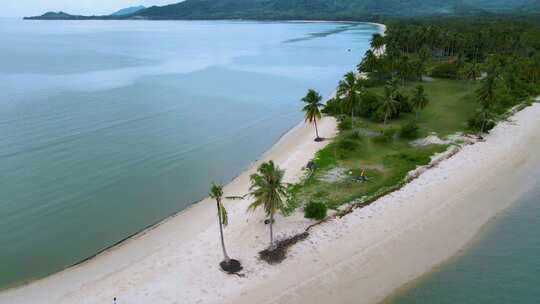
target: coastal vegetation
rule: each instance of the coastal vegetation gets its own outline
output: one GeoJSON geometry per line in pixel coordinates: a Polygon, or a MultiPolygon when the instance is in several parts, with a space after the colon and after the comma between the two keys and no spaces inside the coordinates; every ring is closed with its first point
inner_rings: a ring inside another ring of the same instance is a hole
{"type": "Polygon", "coordinates": [[[466,142],[473,142],[494,127],[497,121],[504,119],[510,109],[528,104],[533,96],[540,94],[540,28],[537,21],[487,17],[475,19],[463,18],[400,20],[389,22],[385,35],[374,34],[371,46],[358,67],[358,74],[347,73],[339,84],[337,96],[326,103],[323,113],[338,118],[340,132],[334,140],[317,154],[311,170],[303,181],[290,187],[289,205],[286,214],[301,206],[310,213],[314,202],[325,205],[339,213],[343,205],[361,206],[370,202],[373,198],[401,184],[411,170],[429,163],[433,155],[447,150],[450,145],[460,145],[466,142]]]}
{"type": "MultiPolygon", "coordinates": [[[[375,34],[371,44],[372,48],[367,51],[356,72],[348,72],[339,83],[336,96],[326,102],[322,110],[323,114],[334,116],[338,121],[339,133],[327,146],[319,151],[314,159],[306,168],[308,173],[301,182],[286,187],[282,180],[284,172],[272,162],[263,163],[251,178],[251,194],[255,199],[249,209],[264,207],[270,227],[270,247],[260,252],[261,258],[272,264],[283,260],[288,247],[306,238],[311,225],[304,232],[283,240],[274,241],[272,227],[277,211],[286,216],[303,207],[304,217],[320,222],[326,220],[329,208],[337,215],[344,215],[353,208],[365,206],[378,198],[399,188],[411,178],[410,173],[420,166],[428,165],[435,154],[444,153],[450,147],[476,142],[513,108],[527,106],[533,96],[540,95],[540,22],[511,19],[487,19],[476,20],[459,18],[454,19],[408,21],[396,20],[389,24],[385,35],[375,34]]],[[[316,139],[320,136],[316,122],[321,116],[321,96],[314,90],[309,90],[303,100],[306,123],[314,123],[316,139]]]]}

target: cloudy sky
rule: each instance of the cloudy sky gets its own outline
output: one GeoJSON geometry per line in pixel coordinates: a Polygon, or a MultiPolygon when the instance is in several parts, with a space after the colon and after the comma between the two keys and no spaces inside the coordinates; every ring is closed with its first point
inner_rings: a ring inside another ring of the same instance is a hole
{"type": "Polygon", "coordinates": [[[5,17],[17,17],[33,15],[39,15],[47,11],[64,11],[73,14],[108,14],[124,7],[142,5],[147,6],[168,4],[178,2],[181,0],[0,0],[0,16],[5,17]]]}

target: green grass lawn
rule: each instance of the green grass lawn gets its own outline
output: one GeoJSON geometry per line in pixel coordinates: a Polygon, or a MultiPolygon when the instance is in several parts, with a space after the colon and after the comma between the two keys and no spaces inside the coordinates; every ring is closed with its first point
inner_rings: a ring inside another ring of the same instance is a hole
{"type": "MultiPolygon", "coordinates": [[[[427,108],[421,112],[418,119],[421,135],[426,135],[431,132],[435,132],[442,137],[458,132],[465,132],[467,127],[466,122],[473,114],[477,106],[474,101],[474,94],[477,84],[467,81],[436,79],[433,81],[420,83],[424,86],[427,95],[430,102],[427,108]]],[[[404,114],[398,119],[392,121],[387,125],[397,128],[409,121],[415,118],[415,114],[404,114]]],[[[401,88],[405,94],[410,96],[412,89],[419,83],[409,83],[401,88]]],[[[381,96],[383,95],[383,86],[369,89],[381,96]]],[[[371,128],[382,128],[381,124],[363,121],[371,128]]]]}
{"type": "MultiPolygon", "coordinates": [[[[326,203],[329,208],[337,208],[341,205],[363,197],[373,195],[382,189],[394,186],[404,179],[408,172],[420,165],[428,164],[432,155],[447,150],[448,145],[432,145],[421,147],[413,147],[408,140],[396,138],[387,142],[381,142],[376,139],[375,133],[390,128],[398,130],[403,125],[415,118],[415,114],[404,114],[399,119],[393,120],[386,125],[364,119],[357,119],[354,130],[341,131],[337,137],[325,148],[318,153],[314,161],[316,168],[304,181],[291,187],[291,195],[289,211],[310,201],[317,201],[326,203]],[[368,182],[358,182],[353,179],[361,174],[364,169],[368,178],[368,182]]],[[[474,85],[463,81],[447,80],[436,80],[423,83],[430,100],[428,107],[421,112],[418,121],[420,137],[435,132],[442,137],[458,132],[466,131],[466,121],[473,113],[476,106],[473,100],[474,85]]],[[[416,84],[412,83],[402,88],[408,94],[416,84]]],[[[378,94],[382,94],[383,87],[371,88],[378,94]]]]}

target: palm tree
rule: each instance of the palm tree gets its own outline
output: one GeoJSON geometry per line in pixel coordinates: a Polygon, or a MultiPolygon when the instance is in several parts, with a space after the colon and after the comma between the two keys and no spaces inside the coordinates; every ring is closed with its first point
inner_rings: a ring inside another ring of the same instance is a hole
{"type": "Polygon", "coordinates": [[[270,232],[270,249],[274,249],[273,230],[274,215],[278,211],[282,210],[284,206],[284,199],[287,195],[287,190],[283,181],[284,171],[275,165],[273,161],[269,161],[260,165],[256,173],[250,176],[250,180],[251,184],[250,189],[250,195],[254,197],[255,201],[247,209],[252,211],[260,207],[264,208],[266,214],[269,218],[270,232]]]}
{"type": "Polygon", "coordinates": [[[303,110],[305,113],[305,122],[314,123],[315,127],[316,135],[315,141],[321,141],[321,138],[319,136],[317,124],[317,120],[322,118],[321,117],[320,107],[324,106],[321,104],[322,97],[316,90],[310,89],[307,94],[302,100],[305,104],[303,110]]]}
{"type": "Polygon", "coordinates": [[[384,117],[384,125],[386,125],[388,118],[397,113],[399,105],[399,102],[395,100],[394,95],[392,91],[392,88],[386,85],[385,90],[385,96],[383,102],[380,107],[381,111],[383,111],[384,117]]]}
{"type": "Polygon", "coordinates": [[[340,80],[337,92],[338,97],[341,98],[343,97],[344,105],[345,109],[349,110],[351,113],[351,125],[354,129],[354,109],[359,101],[357,88],[358,90],[359,83],[356,76],[353,72],[349,72],[344,76],[344,80],[340,80]]]}
{"type": "Polygon", "coordinates": [[[373,72],[377,72],[378,63],[378,59],[377,57],[372,50],[367,50],[362,61],[357,67],[358,68],[358,72],[369,72],[369,73],[373,72]]]}
{"type": "Polygon", "coordinates": [[[479,112],[479,116],[482,122],[481,127],[479,131],[478,137],[481,139],[482,139],[482,135],[485,131],[487,123],[493,120],[493,118],[491,112],[488,107],[482,106],[479,112]]]}
{"type": "Polygon", "coordinates": [[[476,100],[482,107],[486,108],[490,108],[496,100],[497,79],[498,77],[492,74],[488,74],[486,78],[482,80],[480,87],[476,91],[476,100]]]}
{"type": "Polygon", "coordinates": [[[417,85],[413,92],[412,101],[413,106],[416,111],[416,117],[418,120],[419,112],[422,110],[429,104],[429,101],[425,92],[424,87],[420,84],[418,85],[417,85]]]}
{"type": "Polygon", "coordinates": [[[216,201],[217,211],[218,215],[219,227],[221,243],[224,260],[220,264],[223,270],[227,271],[232,273],[240,271],[242,268],[239,261],[230,258],[227,253],[225,244],[224,240],[223,227],[228,225],[228,215],[226,209],[222,203],[223,195],[223,185],[212,183],[210,191],[209,196],[216,201]]]}
{"type": "Polygon", "coordinates": [[[380,33],[376,33],[372,35],[371,46],[375,51],[380,51],[380,49],[384,46],[385,42],[384,35],[383,37],[380,33]]]}
{"type": "Polygon", "coordinates": [[[480,69],[478,64],[474,63],[466,63],[460,72],[463,79],[474,81],[478,79],[479,76],[480,78],[480,69]]]}

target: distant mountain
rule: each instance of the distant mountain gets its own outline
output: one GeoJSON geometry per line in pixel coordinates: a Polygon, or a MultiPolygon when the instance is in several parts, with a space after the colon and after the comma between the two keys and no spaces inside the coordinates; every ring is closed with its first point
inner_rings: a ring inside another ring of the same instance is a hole
{"type": "Polygon", "coordinates": [[[147,8],[144,6],[132,6],[134,7],[130,7],[119,10],[111,15],[114,16],[124,16],[133,14],[145,9],[147,8]]]}
{"type": "MultiPolygon", "coordinates": [[[[472,14],[518,10],[524,10],[538,4],[538,0],[187,0],[175,4],[160,6],[154,6],[125,15],[91,16],[85,17],[56,13],[55,20],[64,17],[68,19],[148,19],[152,20],[169,19],[264,19],[287,20],[301,19],[318,20],[370,20],[380,16],[406,16],[472,14]]],[[[52,19],[50,13],[30,19],[52,19]]]]}
{"type": "Polygon", "coordinates": [[[24,19],[37,20],[85,20],[90,18],[92,18],[87,16],[71,15],[61,11],[59,12],[48,12],[40,16],[32,17],[24,17],[24,19]]]}

